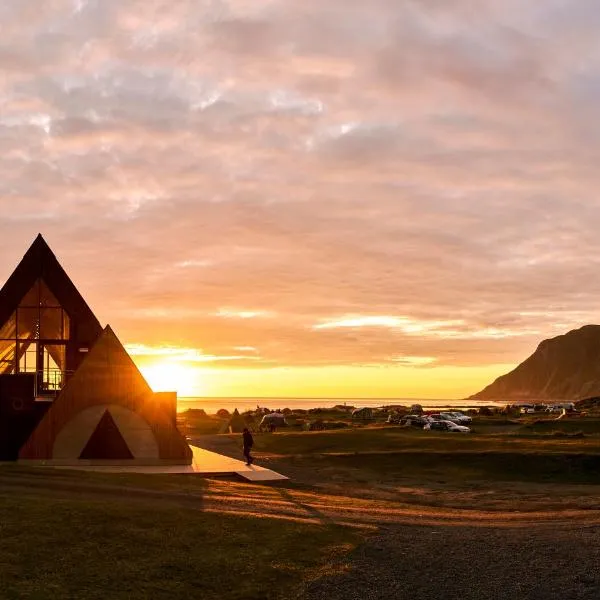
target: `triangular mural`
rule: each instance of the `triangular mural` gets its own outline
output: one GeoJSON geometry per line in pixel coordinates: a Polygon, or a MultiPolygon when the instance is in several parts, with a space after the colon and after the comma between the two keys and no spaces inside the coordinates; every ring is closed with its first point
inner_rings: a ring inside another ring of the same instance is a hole
{"type": "Polygon", "coordinates": [[[79,457],[80,459],[91,460],[125,460],[134,458],[110,412],[106,410],[96,428],[79,457]]]}
{"type": "MultiPolygon", "coordinates": [[[[27,460],[53,460],[56,439],[62,436],[71,423],[75,424],[79,415],[90,407],[115,406],[135,414],[146,424],[146,430],[137,436],[146,435],[150,430],[159,455],[154,457],[149,444],[143,444],[149,451],[148,457],[135,453],[135,459],[155,459],[190,464],[193,453],[176,427],[172,407],[163,405],[158,394],[154,394],[127,352],[110,327],[107,326],[100,338],[57,398],[20,452],[20,458],[27,460]]],[[[82,448],[69,458],[78,459],[82,448]]],[[[67,459],[63,451],[60,456],[61,460],[67,459]]]]}

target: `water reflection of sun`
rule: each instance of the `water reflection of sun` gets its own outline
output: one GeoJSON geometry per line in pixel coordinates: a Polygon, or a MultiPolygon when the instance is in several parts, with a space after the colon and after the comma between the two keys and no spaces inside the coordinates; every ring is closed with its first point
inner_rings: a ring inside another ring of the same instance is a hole
{"type": "Polygon", "coordinates": [[[176,391],[179,396],[198,396],[200,384],[198,377],[197,370],[177,362],[171,361],[151,363],[140,368],[148,383],[155,392],[170,391],[176,391]]]}

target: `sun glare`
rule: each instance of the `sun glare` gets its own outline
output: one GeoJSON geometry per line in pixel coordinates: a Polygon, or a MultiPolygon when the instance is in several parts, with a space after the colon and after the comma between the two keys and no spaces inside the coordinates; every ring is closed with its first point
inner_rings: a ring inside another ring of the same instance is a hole
{"type": "Polygon", "coordinates": [[[151,364],[141,367],[141,371],[154,392],[171,391],[176,391],[179,396],[194,396],[199,395],[199,390],[200,384],[198,377],[197,370],[175,362],[168,361],[151,364]]]}

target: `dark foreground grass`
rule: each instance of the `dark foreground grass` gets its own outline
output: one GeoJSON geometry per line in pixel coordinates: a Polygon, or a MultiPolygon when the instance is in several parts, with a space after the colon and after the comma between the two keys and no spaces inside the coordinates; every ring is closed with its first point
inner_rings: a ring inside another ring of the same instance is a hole
{"type": "Polygon", "coordinates": [[[42,497],[20,497],[13,491],[11,496],[0,496],[0,596],[1,600],[24,599],[56,600],[157,599],[168,598],[241,600],[290,598],[302,581],[326,569],[333,555],[349,551],[357,541],[356,533],[333,525],[316,525],[260,518],[213,514],[151,502],[127,499],[104,501],[96,499],[42,497]]]}

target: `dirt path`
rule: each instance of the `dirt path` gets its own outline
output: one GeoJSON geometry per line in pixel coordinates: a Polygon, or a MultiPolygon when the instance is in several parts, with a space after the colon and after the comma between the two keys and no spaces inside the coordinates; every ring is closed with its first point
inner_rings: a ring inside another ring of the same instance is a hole
{"type": "Polygon", "coordinates": [[[324,577],[308,584],[299,596],[303,600],[387,600],[391,599],[434,600],[441,598],[452,600],[594,600],[600,597],[600,571],[597,566],[600,559],[600,531],[599,527],[585,528],[574,524],[568,528],[544,528],[450,527],[392,526],[384,528],[378,536],[371,538],[355,552],[343,573],[324,577]]]}

